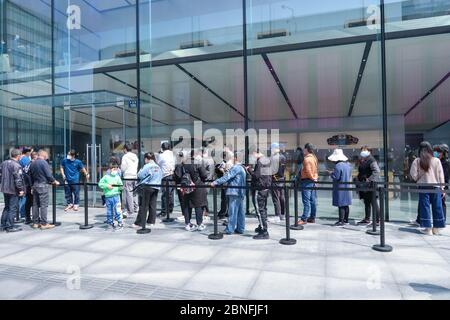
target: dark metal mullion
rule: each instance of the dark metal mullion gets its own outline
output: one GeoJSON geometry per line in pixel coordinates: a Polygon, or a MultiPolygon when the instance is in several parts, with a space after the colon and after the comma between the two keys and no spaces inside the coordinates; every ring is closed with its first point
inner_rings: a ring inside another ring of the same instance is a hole
{"type": "Polygon", "coordinates": [[[7,15],[6,11],[7,7],[6,0],[2,0],[1,2],[2,8],[2,20],[3,18],[2,25],[2,40],[4,41],[3,48],[4,49],[2,53],[1,51],[0,54],[6,54],[7,52],[8,41],[7,40],[7,15]]]}
{"type": "MultiPolygon", "coordinates": [[[[207,122],[196,116],[190,113],[163,100],[146,91],[142,89],[139,91],[164,104],[193,118],[203,122],[207,124],[207,122]]],[[[136,90],[138,88],[120,79],[105,72],[103,74],[127,86],[136,90]]]]}
{"type": "Polygon", "coordinates": [[[101,116],[91,114],[80,111],[75,109],[72,109],[69,111],[73,112],[89,116],[90,117],[94,116],[97,120],[98,119],[109,122],[117,124],[122,126],[124,125],[130,128],[132,128],[132,126],[130,126],[123,122],[118,122],[113,120],[107,119],[101,116]]]}
{"type": "MultiPolygon", "coordinates": [[[[55,7],[55,0],[51,0],[51,4],[50,8],[51,12],[51,96],[52,96],[51,100],[52,106],[51,104],[52,122],[52,149],[51,154],[52,164],[52,168],[54,175],[56,172],[56,112],[54,106],[54,99],[56,90],[55,89],[55,31],[54,33],[55,25],[55,13],[54,15],[55,7]]],[[[55,197],[52,201],[56,201],[55,197]]],[[[55,207],[55,205],[52,206],[55,207]]]]}
{"type": "MultiPolygon", "coordinates": [[[[246,0],[242,0],[243,20],[243,63],[244,97],[244,129],[246,133],[245,136],[245,164],[249,166],[249,138],[247,133],[249,128],[249,122],[248,99],[248,60],[247,53],[248,55],[247,38],[247,7],[246,0]]],[[[246,215],[249,215],[250,211],[250,191],[246,189],[246,215]]]]}
{"type": "Polygon", "coordinates": [[[286,102],[295,118],[296,119],[298,119],[298,116],[286,92],[270,60],[267,55],[268,54],[263,53],[261,55],[267,66],[272,76],[283,96],[286,102]]]}
{"type": "Polygon", "coordinates": [[[404,116],[406,117],[407,116],[416,108],[428,97],[441,85],[450,77],[450,72],[449,72],[440,80],[422,97],[406,112],[404,116]]]}
{"type": "Polygon", "coordinates": [[[181,64],[175,64],[176,68],[177,67],[183,72],[190,78],[196,82],[210,93],[213,95],[230,108],[244,118],[245,118],[245,115],[243,114],[235,107],[218,94],[199,79],[180,65],[181,64]]]}
{"type": "Polygon", "coordinates": [[[372,41],[368,41],[366,44],[363,55],[362,59],[358,73],[357,79],[353,93],[351,101],[350,108],[348,113],[348,117],[351,117],[354,109],[354,107],[359,90],[364,73],[367,63],[370,52],[372,45],[372,41]]]}
{"type": "Polygon", "coordinates": [[[141,125],[141,93],[140,89],[141,87],[140,50],[140,15],[139,17],[140,0],[136,0],[136,59],[136,76],[137,86],[136,90],[137,94],[137,130],[138,150],[138,154],[139,164],[143,160],[141,159],[142,155],[142,148],[141,125]]]}
{"type": "Polygon", "coordinates": [[[429,130],[430,131],[432,131],[437,129],[445,125],[450,122],[450,121],[449,119],[445,121],[429,130]]]}

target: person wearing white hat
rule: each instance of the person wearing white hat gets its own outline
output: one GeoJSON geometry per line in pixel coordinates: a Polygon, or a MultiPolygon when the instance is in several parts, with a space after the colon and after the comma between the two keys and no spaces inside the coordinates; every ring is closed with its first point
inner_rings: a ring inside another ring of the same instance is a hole
{"type": "Polygon", "coordinates": [[[285,212],[285,198],[284,187],[286,162],[286,158],[281,152],[280,144],[275,142],[271,144],[271,157],[270,161],[272,174],[272,185],[275,187],[279,187],[279,189],[272,189],[271,193],[272,201],[274,205],[275,213],[275,217],[269,219],[270,222],[275,223],[279,222],[284,220],[285,212]]]}
{"type": "Polygon", "coordinates": [[[352,194],[351,190],[340,190],[343,188],[349,188],[348,183],[352,181],[352,170],[351,166],[348,161],[348,158],[344,154],[342,149],[335,149],[332,155],[328,156],[328,160],[336,163],[334,170],[331,174],[331,177],[333,181],[333,190],[332,205],[339,208],[339,220],[334,226],[342,226],[348,224],[349,214],[349,207],[352,203],[352,194]]]}

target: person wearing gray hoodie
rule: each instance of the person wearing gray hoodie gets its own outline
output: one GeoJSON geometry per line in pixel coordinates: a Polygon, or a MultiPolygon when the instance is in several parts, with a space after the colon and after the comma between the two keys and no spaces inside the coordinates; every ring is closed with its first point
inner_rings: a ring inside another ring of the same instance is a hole
{"type": "Polygon", "coordinates": [[[124,180],[124,196],[125,212],[124,217],[130,216],[133,214],[137,213],[139,208],[138,203],[138,196],[134,194],[134,190],[136,186],[137,173],[138,171],[139,160],[136,154],[132,152],[132,147],[128,144],[126,144],[123,149],[124,153],[121,164],[121,169],[124,180]]]}

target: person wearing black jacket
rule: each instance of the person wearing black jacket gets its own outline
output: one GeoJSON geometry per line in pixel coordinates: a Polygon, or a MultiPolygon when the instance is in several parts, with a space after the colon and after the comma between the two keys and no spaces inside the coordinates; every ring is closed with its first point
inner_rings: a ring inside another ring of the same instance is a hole
{"type": "Polygon", "coordinates": [[[251,176],[252,198],[253,200],[256,194],[257,208],[255,207],[259,222],[259,226],[254,231],[258,233],[252,238],[257,240],[262,239],[269,239],[267,219],[267,202],[269,195],[269,189],[272,183],[272,177],[271,172],[270,159],[258,151],[254,151],[253,155],[256,159],[256,164],[253,170],[250,166],[246,167],[247,171],[251,176]]]}
{"type": "Polygon", "coordinates": [[[49,165],[47,161],[48,159],[48,153],[44,150],[40,150],[38,153],[38,158],[32,162],[29,168],[32,186],[33,200],[33,224],[31,228],[45,230],[54,228],[54,225],[47,223],[47,214],[49,202],[49,184],[58,185],[60,184],[53,176],[49,165]]]}
{"type": "Polygon", "coordinates": [[[4,195],[5,206],[1,218],[1,228],[7,232],[15,232],[23,230],[15,226],[14,221],[15,216],[19,208],[19,198],[25,195],[25,186],[23,178],[23,171],[19,161],[21,155],[21,151],[17,149],[12,149],[10,155],[10,159],[3,162],[0,166],[0,172],[1,176],[0,185],[0,190],[4,195]]]}
{"type": "MultiPolygon", "coordinates": [[[[186,227],[184,228],[188,231],[202,231],[206,228],[203,222],[203,209],[207,204],[207,188],[194,188],[191,192],[184,190],[179,190],[178,192],[180,199],[180,203],[185,220],[186,227]],[[195,210],[196,218],[196,224],[191,224],[192,210],[193,209],[195,210]]],[[[182,160],[180,164],[175,166],[174,178],[177,184],[182,183],[188,176],[195,185],[204,185],[204,182],[208,179],[208,174],[205,168],[200,164],[194,162],[194,157],[191,157],[190,161],[182,160]]]]}

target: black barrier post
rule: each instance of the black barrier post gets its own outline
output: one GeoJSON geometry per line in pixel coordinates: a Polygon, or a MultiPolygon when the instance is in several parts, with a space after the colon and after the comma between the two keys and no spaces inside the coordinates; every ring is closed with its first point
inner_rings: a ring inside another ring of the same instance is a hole
{"type": "Polygon", "coordinates": [[[285,210],[286,230],[286,238],[281,239],[278,243],[285,245],[294,245],[298,242],[297,241],[296,239],[290,238],[290,219],[289,200],[289,189],[286,184],[284,187],[285,197],[285,210]]]}
{"type": "Polygon", "coordinates": [[[218,232],[218,221],[217,202],[217,189],[215,188],[213,188],[213,203],[214,223],[214,233],[207,236],[211,240],[218,240],[223,239],[223,234],[218,232]]]}
{"type": "Polygon", "coordinates": [[[56,226],[60,226],[61,224],[61,223],[56,221],[56,190],[56,185],[52,185],[52,220],[52,225],[56,226]]]}
{"type": "MultiPolygon", "coordinates": [[[[380,235],[380,233],[377,229],[376,223],[377,219],[377,214],[376,210],[377,202],[377,186],[376,182],[371,183],[373,184],[372,199],[372,230],[367,230],[366,233],[372,235],[380,235]]],[[[382,205],[381,202],[381,198],[380,201],[380,206],[382,205]]]]}
{"type": "Polygon", "coordinates": [[[385,212],[384,207],[385,209],[384,201],[385,197],[384,196],[384,191],[385,191],[383,187],[379,187],[380,203],[380,243],[379,245],[375,245],[371,248],[376,251],[385,252],[390,252],[393,250],[392,246],[386,245],[385,242],[385,215],[384,217],[385,212]]]}
{"type": "Polygon", "coordinates": [[[295,221],[294,225],[292,225],[291,224],[290,229],[295,230],[303,230],[305,226],[299,225],[298,220],[299,220],[298,213],[298,184],[296,180],[294,183],[294,211],[295,209],[294,217],[295,221]]]}
{"type": "Polygon", "coordinates": [[[84,184],[84,221],[85,219],[84,225],[80,225],[80,229],[83,230],[89,229],[93,228],[93,225],[89,225],[88,216],[88,189],[87,182],[85,179],[84,184]]]}
{"type": "Polygon", "coordinates": [[[170,217],[170,210],[169,206],[170,200],[169,195],[170,197],[170,181],[168,180],[166,180],[166,188],[165,186],[166,192],[165,202],[166,214],[166,218],[162,220],[162,222],[167,223],[171,223],[175,221],[175,219],[171,218],[170,217]]]}

